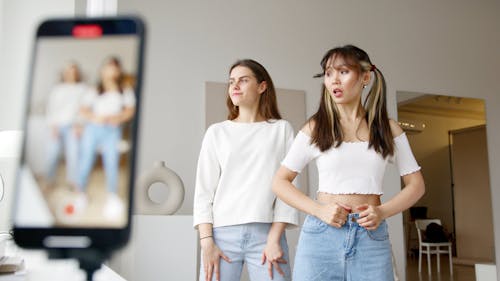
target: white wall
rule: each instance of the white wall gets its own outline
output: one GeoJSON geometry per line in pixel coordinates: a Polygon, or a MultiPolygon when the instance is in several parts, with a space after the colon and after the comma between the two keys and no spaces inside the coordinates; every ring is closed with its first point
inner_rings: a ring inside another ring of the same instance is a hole
{"type": "MultiPolygon", "coordinates": [[[[147,169],[155,160],[164,159],[184,179],[187,190],[186,199],[179,213],[186,214],[191,213],[196,161],[204,129],[202,96],[204,81],[226,81],[228,66],[238,58],[250,57],[260,61],[269,69],[277,87],[306,90],[308,115],[312,113],[318,104],[320,81],[312,79],[312,75],[320,71],[319,62],[322,55],[330,47],[350,42],[360,45],[372,55],[373,62],[382,69],[388,81],[390,113],[396,115],[395,91],[442,93],[457,96],[484,98],[488,105],[488,120],[500,120],[498,74],[500,38],[497,30],[500,23],[497,13],[500,3],[491,0],[478,3],[467,1],[392,1],[388,0],[370,1],[301,1],[295,0],[257,1],[167,1],[121,0],[119,6],[120,12],[136,12],[145,16],[148,26],[148,36],[144,109],[139,170],[147,169]]],[[[392,239],[401,274],[404,257],[401,215],[390,220],[392,239]]],[[[489,122],[490,167],[493,171],[500,169],[500,152],[492,148],[500,144],[500,131],[496,122],[489,122]]],[[[399,192],[399,180],[392,169],[386,181],[386,199],[399,192]]],[[[500,176],[492,175],[493,198],[500,202],[500,176]]],[[[500,216],[495,219],[497,230],[497,253],[500,253],[500,216]]],[[[311,187],[316,185],[312,172],[311,187]]]]}
{"type": "Polygon", "coordinates": [[[3,51],[3,32],[3,24],[4,26],[3,17],[4,11],[3,13],[4,8],[3,8],[5,0],[0,0],[0,34],[0,51],[3,51]]]}

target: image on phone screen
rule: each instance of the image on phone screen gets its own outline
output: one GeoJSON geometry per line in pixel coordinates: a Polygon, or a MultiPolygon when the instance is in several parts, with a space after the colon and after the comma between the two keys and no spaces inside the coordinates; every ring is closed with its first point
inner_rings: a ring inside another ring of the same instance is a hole
{"type": "Polygon", "coordinates": [[[17,228],[122,228],[129,224],[130,200],[134,166],[139,96],[138,89],[141,54],[141,39],[135,27],[119,21],[88,21],[57,20],[41,25],[37,33],[32,65],[25,120],[23,151],[17,183],[17,193],[14,214],[14,223],[17,228]]]}

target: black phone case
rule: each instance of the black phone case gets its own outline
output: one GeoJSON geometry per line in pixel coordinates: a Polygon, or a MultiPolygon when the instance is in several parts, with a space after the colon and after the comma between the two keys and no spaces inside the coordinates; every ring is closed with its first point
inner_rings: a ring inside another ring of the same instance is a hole
{"type": "MultiPolygon", "coordinates": [[[[31,89],[34,72],[34,66],[36,55],[36,46],[38,39],[48,36],[55,36],[66,37],[71,36],[74,26],[96,25],[100,26],[102,31],[102,36],[113,35],[135,35],[139,40],[139,44],[137,52],[137,63],[136,82],[134,88],[136,96],[136,111],[131,128],[131,134],[133,139],[130,156],[130,172],[128,192],[128,201],[127,224],[122,228],[87,228],[64,227],[43,228],[18,226],[13,220],[13,231],[15,243],[24,248],[47,248],[43,241],[48,237],[87,237],[91,240],[87,248],[98,249],[107,251],[119,248],[125,245],[129,239],[131,226],[131,218],[133,206],[133,186],[135,183],[135,163],[139,138],[138,139],[140,112],[140,102],[144,54],[145,38],[145,27],[143,22],[140,18],[133,16],[122,16],[124,17],[101,18],[71,18],[49,19],[41,23],[38,28],[36,34],[36,41],[32,53],[29,84],[28,89],[31,89]]],[[[23,149],[21,157],[21,163],[25,162],[25,154],[26,136],[23,140],[23,149]]],[[[19,176],[20,172],[18,172],[15,197],[17,202],[19,193],[19,176]]],[[[28,111],[28,105],[25,112],[24,130],[26,130],[28,111]]],[[[16,207],[17,203],[14,203],[13,218],[15,217],[16,207]]],[[[30,100],[31,91],[28,90],[27,100],[30,100]]]]}

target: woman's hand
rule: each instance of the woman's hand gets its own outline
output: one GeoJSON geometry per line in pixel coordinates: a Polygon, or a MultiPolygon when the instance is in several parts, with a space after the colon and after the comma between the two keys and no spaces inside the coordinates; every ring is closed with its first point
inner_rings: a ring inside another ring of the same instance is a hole
{"type": "Polygon", "coordinates": [[[284,253],[279,242],[270,242],[268,241],[262,255],[262,266],[267,260],[268,264],[268,272],[271,279],[273,279],[273,267],[277,270],[280,275],[284,276],[285,274],[284,272],[279,265],[280,264],[287,264],[287,262],[283,257],[284,253]]]}
{"type": "Polygon", "coordinates": [[[208,238],[200,240],[203,256],[203,263],[205,275],[205,281],[208,281],[212,280],[213,273],[215,273],[216,279],[218,281],[220,280],[220,258],[224,259],[227,262],[231,262],[229,258],[219,249],[212,238],[208,238]]]}
{"type": "Polygon", "coordinates": [[[359,225],[363,227],[368,230],[376,230],[384,218],[382,213],[379,207],[372,205],[364,204],[359,206],[355,209],[359,212],[359,217],[357,221],[359,225]]]}
{"type": "Polygon", "coordinates": [[[330,203],[332,204],[321,205],[318,211],[315,216],[324,222],[330,225],[338,228],[342,227],[345,223],[348,215],[351,211],[351,207],[340,203],[330,203]]]}

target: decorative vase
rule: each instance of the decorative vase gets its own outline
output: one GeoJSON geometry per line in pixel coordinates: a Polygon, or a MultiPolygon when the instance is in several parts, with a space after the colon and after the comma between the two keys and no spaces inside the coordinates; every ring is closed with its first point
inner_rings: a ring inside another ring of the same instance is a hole
{"type": "Polygon", "coordinates": [[[156,161],[152,168],[141,174],[137,180],[135,197],[136,207],[135,205],[136,214],[149,215],[172,215],[179,209],[183,202],[185,192],[183,183],[180,177],[172,170],[167,167],[164,161],[156,161]],[[149,194],[150,187],[156,183],[161,183],[167,186],[168,190],[168,196],[166,200],[158,203],[152,200],[149,194]]]}

